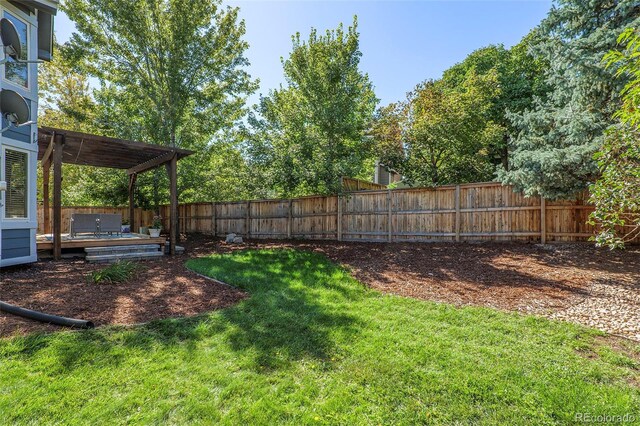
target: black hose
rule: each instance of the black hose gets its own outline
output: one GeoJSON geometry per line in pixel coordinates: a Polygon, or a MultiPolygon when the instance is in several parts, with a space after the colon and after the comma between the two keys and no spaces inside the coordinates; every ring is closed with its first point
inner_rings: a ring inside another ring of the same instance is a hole
{"type": "Polygon", "coordinates": [[[35,320],[46,323],[76,328],[89,329],[96,327],[91,321],[68,318],[44,313],[23,308],[0,301],[0,312],[7,312],[22,317],[35,320]]]}

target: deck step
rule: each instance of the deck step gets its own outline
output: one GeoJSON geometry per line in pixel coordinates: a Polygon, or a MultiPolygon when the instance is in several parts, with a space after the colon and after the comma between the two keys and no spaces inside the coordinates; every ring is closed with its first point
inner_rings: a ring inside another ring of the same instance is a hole
{"type": "Polygon", "coordinates": [[[142,251],[160,251],[160,244],[137,244],[135,245],[106,246],[102,247],[89,247],[85,248],[85,252],[89,255],[97,254],[104,252],[111,252],[115,253],[119,252],[142,251]]]}
{"type": "Polygon", "coordinates": [[[109,263],[121,260],[141,260],[157,258],[163,256],[164,254],[161,250],[160,244],[142,244],[138,245],[114,246],[85,248],[86,256],[86,261],[94,263],[109,263]]]}
{"type": "MultiPolygon", "coordinates": [[[[182,246],[176,245],[175,250],[176,254],[182,254],[185,252],[185,248],[182,246]]],[[[170,245],[168,241],[165,244],[164,248],[165,254],[170,254],[170,245]]]]}
{"type": "Polygon", "coordinates": [[[100,255],[87,255],[85,260],[92,263],[112,263],[121,260],[147,260],[162,257],[165,255],[160,251],[156,251],[154,252],[141,252],[119,253],[100,255]]]}

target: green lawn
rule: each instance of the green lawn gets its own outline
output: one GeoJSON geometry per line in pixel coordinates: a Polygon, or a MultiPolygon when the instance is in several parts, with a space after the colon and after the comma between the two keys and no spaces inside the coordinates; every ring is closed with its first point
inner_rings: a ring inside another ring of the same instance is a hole
{"type": "Polygon", "coordinates": [[[66,423],[89,424],[137,423],[318,424],[405,424],[428,423],[536,424],[573,423],[576,413],[640,416],[640,393],[637,386],[639,363],[597,342],[598,332],[568,324],[480,308],[457,309],[452,306],[384,295],[368,289],[321,255],[291,250],[250,250],[188,261],[189,268],[245,289],[252,296],[234,307],[193,318],[157,321],[144,326],[30,336],[0,340],[0,423],[66,423]]]}

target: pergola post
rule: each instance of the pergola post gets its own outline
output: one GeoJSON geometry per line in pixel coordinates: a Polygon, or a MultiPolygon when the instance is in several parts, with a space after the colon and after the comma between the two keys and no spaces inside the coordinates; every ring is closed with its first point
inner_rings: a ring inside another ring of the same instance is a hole
{"type": "Polygon", "coordinates": [[[55,260],[62,258],[62,248],[67,246],[67,241],[62,242],[62,180],[62,163],[127,170],[129,178],[129,205],[128,218],[134,231],[141,219],[136,220],[135,191],[137,175],[165,165],[169,176],[171,209],[163,215],[170,214],[170,252],[174,255],[176,246],[179,242],[177,168],[178,160],[192,154],[192,151],[178,148],[153,145],[139,142],[46,127],[39,127],[38,132],[38,158],[42,163],[44,181],[42,187],[43,195],[45,230],[53,233],[53,242],[45,244],[52,248],[55,260]],[[50,177],[53,176],[53,187],[50,192],[50,177]]]}
{"type": "Polygon", "coordinates": [[[45,234],[51,234],[50,206],[50,196],[49,192],[50,174],[50,162],[44,162],[43,165],[43,225],[44,225],[43,229],[45,234]]]}
{"type": "Polygon", "coordinates": [[[135,185],[137,177],[137,174],[129,174],[129,184],[128,188],[129,202],[129,220],[131,232],[135,234],[135,202],[134,197],[135,185]]]}
{"type": "Polygon", "coordinates": [[[50,182],[50,170],[54,145],[55,131],[52,136],[49,144],[42,158],[43,176],[43,219],[44,225],[43,229],[45,234],[51,234],[50,194],[49,188],[50,182]]]}
{"type": "Polygon", "coordinates": [[[62,180],[62,162],[64,139],[64,135],[54,135],[53,158],[53,177],[54,181],[53,192],[53,249],[54,259],[58,261],[61,257],[62,237],[62,225],[61,202],[62,180]]]}
{"type": "Polygon", "coordinates": [[[178,237],[178,205],[177,182],[177,154],[171,158],[168,166],[170,185],[170,254],[175,256],[175,250],[178,237]]]}

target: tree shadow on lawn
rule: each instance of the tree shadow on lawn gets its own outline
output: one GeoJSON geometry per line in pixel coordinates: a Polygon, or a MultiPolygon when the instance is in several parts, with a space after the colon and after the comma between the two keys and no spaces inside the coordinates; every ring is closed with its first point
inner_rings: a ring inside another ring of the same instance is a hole
{"type": "Polygon", "coordinates": [[[248,365],[258,369],[276,369],[303,358],[328,359],[334,351],[337,340],[356,333],[360,325],[357,317],[349,312],[348,304],[365,296],[369,292],[338,266],[332,264],[320,255],[307,252],[288,250],[241,252],[231,255],[193,260],[193,269],[200,273],[205,272],[197,265],[213,263],[213,277],[230,283],[249,292],[249,298],[232,307],[193,317],[159,320],[144,325],[131,327],[113,326],[101,329],[20,336],[0,342],[0,358],[11,357],[29,358],[46,352],[49,374],[66,373],[86,365],[98,365],[102,367],[116,367],[125,362],[129,352],[152,354],[159,349],[174,347],[188,354],[198,350],[202,341],[211,340],[205,344],[217,346],[222,354],[234,353],[248,361],[248,365]]]}
{"type": "Polygon", "coordinates": [[[252,351],[255,355],[257,364],[262,367],[276,367],[283,359],[292,360],[308,357],[328,359],[335,348],[335,340],[356,333],[361,325],[357,317],[350,312],[349,304],[364,297],[369,291],[349,276],[347,271],[331,263],[324,256],[304,251],[284,250],[264,251],[241,251],[233,254],[192,260],[187,265],[197,271],[229,283],[251,293],[251,297],[235,307],[219,312],[224,319],[216,325],[217,331],[226,333],[229,345],[234,351],[241,352],[252,351]],[[204,265],[208,265],[208,271],[201,270],[204,265]]]}

